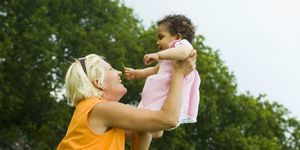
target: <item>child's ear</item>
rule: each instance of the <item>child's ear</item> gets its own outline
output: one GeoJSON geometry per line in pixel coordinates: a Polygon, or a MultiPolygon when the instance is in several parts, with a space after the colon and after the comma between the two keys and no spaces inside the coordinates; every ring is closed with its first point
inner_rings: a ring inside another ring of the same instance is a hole
{"type": "Polygon", "coordinates": [[[176,38],[178,39],[176,40],[181,40],[182,38],[182,34],[181,33],[177,33],[176,38]]]}

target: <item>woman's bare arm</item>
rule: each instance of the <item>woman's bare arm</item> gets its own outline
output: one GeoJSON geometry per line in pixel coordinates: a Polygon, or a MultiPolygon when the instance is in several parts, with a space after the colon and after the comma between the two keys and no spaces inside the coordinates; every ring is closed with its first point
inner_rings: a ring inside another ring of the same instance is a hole
{"type": "Polygon", "coordinates": [[[90,114],[90,120],[97,120],[97,127],[100,128],[114,127],[121,128],[126,130],[139,131],[153,131],[162,130],[175,127],[177,123],[179,117],[181,102],[181,96],[183,77],[187,74],[194,69],[194,64],[195,56],[192,60],[190,57],[186,60],[176,64],[173,71],[168,94],[165,102],[162,107],[160,111],[154,111],[143,109],[137,108],[112,101],[108,102],[102,102],[95,105],[90,114]]]}
{"type": "Polygon", "coordinates": [[[91,112],[91,116],[95,116],[100,119],[104,126],[111,127],[115,127],[135,131],[153,131],[166,129],[171,128],[176,126],[180,110],[181,102],[181,94],[182,88],[183,74],[178,72],[179,73],[173,73],[172,79],[170,85],[170,89],[165,103],[160,111],[154,111],[138,108],[137,108],[116,102],[110,101],[112,102],[102,102],[96,105],[91,112]]]}
{"type": "Polygon", "coordinates": [[[90,122],[94,122],[93,125],[94,129],[101,132],[96,133],[101,133],[109,127],[115,127],[133,131],[153,131],[162,130],[175,127],[177,124],[181,107],[181,101],[183,77],[194,69],[195,59],[195,51],[191,57],[187,58],[187,60],[176,63],[174,67],[170,83],[169,91],[165,102],[162,107],[160,111],[154,111],[137,108],[116,102],[112,101],[103,102],[96,104],[91,111],[88,120],[90,126],[90,122]]]}

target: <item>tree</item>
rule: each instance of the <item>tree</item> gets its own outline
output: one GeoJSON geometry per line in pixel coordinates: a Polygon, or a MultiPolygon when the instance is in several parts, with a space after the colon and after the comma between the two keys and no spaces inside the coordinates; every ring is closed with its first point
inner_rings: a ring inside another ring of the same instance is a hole
{"type": "MultiPolygon", "coordinates": [[[[64,75],[69,64],[76,58],[84,56],[89,53],[94,53],[102,55],[117,69],[122,70],[123,65],[136,68],[144,67],[142,63],[143,54],[156,51],[156,44],[155,25],[146,30],[132,13],[132,9],[126,7],[118,1],[102,0],[43,0],[37,1],[4,0],[0,1],[0,85],[0,149],[55,149],[65,133],[74,109],[67,105],[65,95],[60,95],[63,87],[64,75]]],[[[163,138],[153,141],[150,149],[267,149],[300,149],[300,124],[298,120],[289,116],[288,110],[278,103],[270,103],[263,95],[255,97],[248,93],[238,93],[234,76],[224,64],[217,51],[203,44],[204,38],[199,34],[194,42],[194,47],[198,52],[197,69],[201,76],[201,100],[198,118],[198,122],[194,124],[182,125],[177,129],[170,132],[166,132],[163,138]]],[[[143,85],[143,81],[128,81],[124,82],[129,92],[122,101],[126,103],[137,103],[140,98],[139,94],[143,85]]]]}
{"type": "Polygon", "coordinates": [[[289,112],[281,105],[275,102],[271,103],[262,95],[255,97],[248,93],[238,93],[234,75],[228,69],[220,58],[218,52],[203,44],[204,38],[199,34],[194,42],[194,47],[197,51],[197,70],[199,71],[202,80],[200,94],[201,99],[198,117],[198,122],[194,124],[184,125],[180,126],[176,131],[167,132],[163,138],[153,142],[150,148],[157,149],[235,149],[239,150],[258,149],[268,149],[272,150],[279,149],[299,149],[299,142],[295,139],[299,138],[299,121],[289,116],[289,112]]]}
{"type": "Polygon", "coordinates": [[[50,40],[51,34],[56,30],[49,22],[45,5],[45,1],[36,2],[14,1],[1,1],[0,10],[1,14],[0,21],[1,31],[0,35],[1,65],[0,110],[1,115],[0,119],[1,125],[0,142],[1,148],[6,149],[30,148],[34,145],[43,149],[56,144],[59,139],[53,139],[55,135],[64,133],[65,128],[67,124],[66,120],[70,117],[70,108],[65,106],[63,102],[56,102],[54,96],[50,94],[58,87],[59,82],[56,78],[58,64],[55,60],[55,56],[59,55],[59,50],[55,43],[50,40]]]}
{"type": "Polygon", "coordinates": [[[121,5],[118,1],[100,0],[80,0],[76,1],[68,0],[51,0],[32,1],[4,0],[0,2],[0,54],[1,72],[0,77],[1,81],[0,100],[1,125],[0,136],[0,149],[22,149],[26,148],[31,149],[54,149],[65,134],[73,109],[66,104],[65,97],[61,98],[57,95],[62,88],[64,75],[69,64],[74,58],[81,57],[89,53],[96,53],[105,56],[108,61],[115,67],[120,68],[126,57],[132,53],[131,62],[137,62],[135,60],[140,58],[141,49],[137,43],[139,34],[143,28],[138,24],[138,20],[133,17],[132,10],[121,5]]]}

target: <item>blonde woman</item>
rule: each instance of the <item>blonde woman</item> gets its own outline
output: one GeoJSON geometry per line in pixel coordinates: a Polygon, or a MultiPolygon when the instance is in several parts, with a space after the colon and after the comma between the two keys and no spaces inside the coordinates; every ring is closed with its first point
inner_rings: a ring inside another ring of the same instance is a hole
{"type": "MultiPolygon", "coordinates": [[[[154,111],[133,107],[120,103],[119,100],[126,94],[127,90],[123,85],[120,78],[121,72],[112,68],[110,64],[106,62],[103,58],[95,54],[91,54],[72,63],[67,72],[65,80],[67,96],[70,104],[76,107],[74,112],[66,134],[56,149],[90,149],[113,150],[123,150],[125,147],[125,131],[147,132],[156,131],[172,128],[176,126],[179,116],[181,103],[182,85],[183,78],[194,69],[195,51],[184,61],[175,64],[170,83],[170,89],[167,96],[166,101],[160,111],[154,111]]],[[[142,139],[136,138],[134,135],[133,149],[145,149],[149,145],[136,145],[135,143],[142,143],[137,141],[142,139]]]]}

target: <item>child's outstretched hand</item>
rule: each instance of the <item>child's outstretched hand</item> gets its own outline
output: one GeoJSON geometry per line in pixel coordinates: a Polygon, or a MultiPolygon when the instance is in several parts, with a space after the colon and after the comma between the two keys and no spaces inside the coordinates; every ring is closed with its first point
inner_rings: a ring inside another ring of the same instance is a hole
{"type": "Polygon", "coordinates": [[[127,80],[134,80],[136,78],[135,69],[131,68],[124,67],[124,75],[127,80]]]}
{"type": "Polygon", "coordinates": [[[149,53],[151,54],[146,54],[144,57],[144,63],[145,65],[149,65],[154,62],[156,61],[157,63],[159,60],[159,58],[158,53],[149,53]]]}

